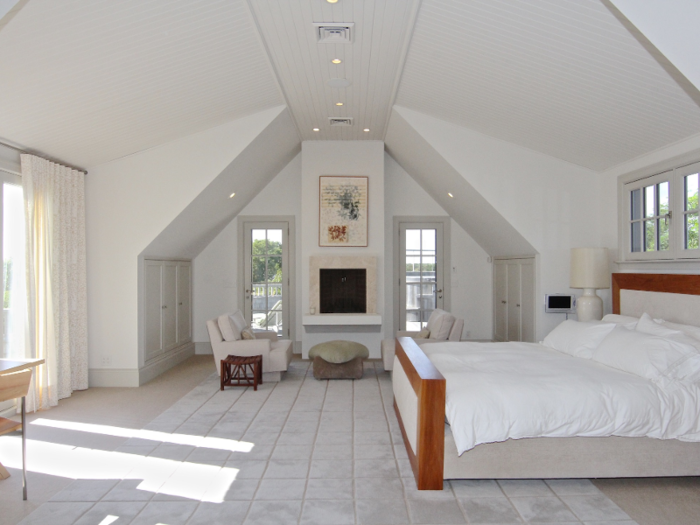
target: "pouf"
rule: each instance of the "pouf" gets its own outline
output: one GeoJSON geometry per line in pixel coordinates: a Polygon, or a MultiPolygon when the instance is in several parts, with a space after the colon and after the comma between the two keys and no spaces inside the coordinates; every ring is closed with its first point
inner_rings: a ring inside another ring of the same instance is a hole
{"type": "Polygon", "coordinates": [[[361,379],[363,375],[363,359],[370,357],[366,346],[352,341],[335,340],[318,344],[312,347],[309,352],[309,357],[313,359],[313,371],[315,379],[361,379]]]}

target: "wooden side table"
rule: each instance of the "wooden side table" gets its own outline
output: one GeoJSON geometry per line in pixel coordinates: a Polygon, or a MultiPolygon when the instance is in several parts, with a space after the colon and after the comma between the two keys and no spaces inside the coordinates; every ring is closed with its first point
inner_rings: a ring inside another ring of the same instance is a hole
{"type": "Polygon", "coordinates": [[[258,384],[262,384],[262,355],[248,356],[238,356],[230,355],[221,361],[221,390],[223,391],[225,386],[252,386],[256,392],[258,384]]]}

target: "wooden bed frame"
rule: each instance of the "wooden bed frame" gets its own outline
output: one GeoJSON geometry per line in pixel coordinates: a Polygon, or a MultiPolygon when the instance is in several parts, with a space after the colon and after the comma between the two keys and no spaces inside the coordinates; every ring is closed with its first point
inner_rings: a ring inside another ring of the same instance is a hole
{"type": "MultiPolygon", "coordinates": [[[[449,426],[445,422],[445,379],[411,337],[397,338],[393,377],[394,407],[417,484],[418,490],[442,490],[444,479],[585,478],[626,477],[700,476],[700,443],[644,438],[604,437],[538,438],[520,439],[479,445],[459,456],[449,426]]],[[[700,296],[700,275],[654,274],[617,274],[612,275],[613,313],[620,314],[620,290],[634,290],[700,296]]]]}

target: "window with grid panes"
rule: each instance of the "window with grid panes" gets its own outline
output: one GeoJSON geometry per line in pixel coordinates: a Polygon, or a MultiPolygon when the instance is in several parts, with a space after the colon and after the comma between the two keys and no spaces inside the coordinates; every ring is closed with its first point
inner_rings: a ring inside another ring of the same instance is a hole
{"type": "Polygon", "coordinates": [[[624,211],[626,220],[627,260],[700,258],[700,246],[698,240],[698,202],[700,163],[695,163],[625,184],[626,207],[624,211]]]}

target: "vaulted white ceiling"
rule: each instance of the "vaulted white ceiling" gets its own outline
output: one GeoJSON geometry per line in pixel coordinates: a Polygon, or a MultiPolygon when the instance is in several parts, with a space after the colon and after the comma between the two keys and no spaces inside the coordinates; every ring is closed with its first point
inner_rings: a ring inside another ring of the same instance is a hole
{"type": "Polygon", "coordinates": [[[65,161],[87,167],[145,149],[284,103],[244,0],[30,0],[0,32],[0,137],[65,161]]]}
{"type": "Polygon", "coordinates": [[[470,0],[423,0],[416,24],[397,99],[398,104],[585,167],[601,170],[700,132],[700,109],[630,33],[599,0],[470,0]]]}
{"type": "Polygon", "coordinates": [[[384,140],[393,103],[589,168],[601,170],[700,133],[700,108],[599,0],[339,0],[336,4],[312,0],[20,0],[12,17],[0,20],[0,138],[74,164],[89,167],[285,103],[296,125],[297,140],[384,140]],[[313,22],[354,22],[353,44],[317,44],[313,22]],[[354,117],[353,127],[329,127],[328,117],[354,117]],[[330,88],[327,80],[341,77],[351,82],[347,88],[330,88]],[[342,64],[332,65],[331,58],[341,58],[342,64]]]}

